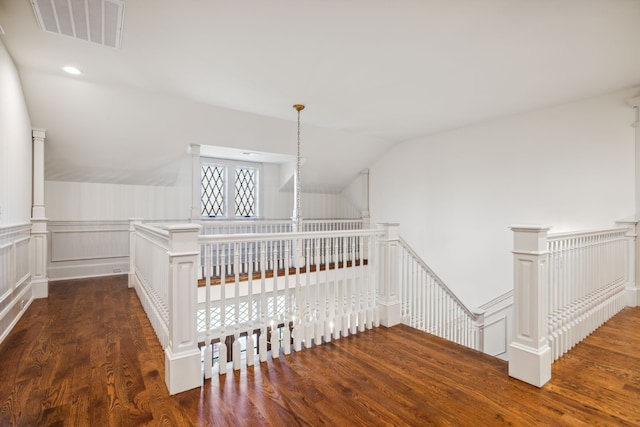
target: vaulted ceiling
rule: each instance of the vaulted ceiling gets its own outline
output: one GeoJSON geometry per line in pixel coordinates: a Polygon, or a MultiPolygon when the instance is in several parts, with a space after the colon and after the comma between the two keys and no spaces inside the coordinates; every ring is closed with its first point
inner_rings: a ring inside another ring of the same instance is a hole
{"type": "Polygon", "coordinates": [[[183,158],[190,143],[222,146],[257,152],[295,155],[296,130],[294,102],[308,105],[302,113],[303,183],[311,190],[338,191],[394,144],[416,137],[630,87],[640,83],[640,0],[401,0],[390,2],[363,0],[244,0],[126,0],[120,47],[116,49],[41,30],[30,0],[1,0],[0,9],[1,38],[19,70],[33,126],[48,129],[46,171],[48,179],[130,183],[169,184],[175,179],[178,159],[183,158]],[[82,70],[81,76],[66,75],[60,67],[71,64],[82,70]]]}

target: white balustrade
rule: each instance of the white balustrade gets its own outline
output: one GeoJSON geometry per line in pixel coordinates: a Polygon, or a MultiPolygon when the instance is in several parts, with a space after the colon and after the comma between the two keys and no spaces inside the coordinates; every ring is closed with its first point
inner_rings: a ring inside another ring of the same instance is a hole
{"type": "Polygon", "coordinates": [[[399,239],[400,249],[398,256],[400,292],[401,298],[401,319],[404,324],[471,348],[483,351],[483,325],[484,317],[482,312],[477,310],[473,311],[466,307],[433,271],[408,245],[404,240],[399,239]]]}
{"type": "Polygon", "coordinates": [[[627,228],[617,228],[591,232],[569,233],[549,235],[547,242],[549,271],[548,282],[548,337],[553,359],[555,361],[619,311],[626,306],[625,287],[626,283],[628,254],[627,228]]]}
{"type": "Polygon", "coordinates": [[[619,227],[610,229],[582,232],[548,234],[548,228],[540,227],[514,226],[514,302],[515,336],[509,352],[509,375],[540,387],[551,378],[551,364],[583,339],[625,307],[630,289],[635,289],[634,278],[634,231],[632,227],[619,227]]]}
{"type": "MultiPolygon", "coordinates": [[[[290,353],[292,344],[296,351],[362,331],[375,325],[377,289],[376,276],[369,273],[369,260],[362,255],[375,252],[376,240],[382,230],[345,231],[200,236],[199,240],[204,258],[205,285],[199,289],[198,304],[198,339],[205,344],[205,360],[213,362],[217,353],[217,369],[220,374],[227,373],[227,342],[232,342],[233,369],[239,369],[242,364],[252,364],[257,354],[260,361],[266,361],[269,349],[272,358],[279,358],[281,349],[285,355],[290,353]],[[304,259],[304,263],[296,264],[298,259],[304,259]],[[245,352],[245,358],[240,357],[240,351],[245,352]]],[[[205,375],[210,376],[213,371],[205,362],[205,375]]]]}
{"type": "Polygon", "coordinates": [[[233,234],[238,228],[221,229],[214,235],[198,235],[199,225],[142,224],[140,220],[132,220],[130,230],[130,286],[134,287],[165,351],[166,380],[171,394],[198,386],[202,380],[201,360],[204,360],[204,378],[210,378],[216,370],[222,376],[231,368],[235,370],[290,353],[352,335],[380,325],[393,326],[403,320],[410,325],[474,348],[482,349],[482,315],[469,311],[398,236],[398,224],[383,224],[379,229],[361,229],[361,221],[321,221],[307,224],[311,231],[270,233],[265,231],[280,224],[267,222],[260,228],[241,229],[252,233],[233,234]]]}

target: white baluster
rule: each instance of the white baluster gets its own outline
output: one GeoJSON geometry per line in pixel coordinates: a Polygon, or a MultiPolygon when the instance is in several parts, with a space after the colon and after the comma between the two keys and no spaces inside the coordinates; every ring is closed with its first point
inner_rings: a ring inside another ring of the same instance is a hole
{"type": "Polygon", "coordinates": [[[260,362],[264,362],[267,361],[268,353],[268,347],[267,330],[265,326],[262,326],[260,329],[259,346],[258,344],[259,350],[259,358],[260,362]]]}
{"type": "Polygon", "coordinates": [[[289,322],[290,321],[286,320],[283,332],[283,352],[286,356],[287,355],[291,354],[291,334],[289,322]]]}
{"type": "Polygon", "coordinates": [[[253,331],[251,328],[247,331],[246,344],[246,356],[247,366],[255,366],[255,343],[253,337],[253,331]]]}
{"type": "Polygon", "coordinates": [[[237,334],[234,334],[234,340],[232,346],[233,369],[234,370],[240,370],[241,366],[241,345],[239,339],[239,333],[235,333],[237,334]]]}
{"type": "Polygon", "coordinates": [[[278,324],[272,320],[271,323],[271,340],[270,338],[271,346],[271,351],[272,359],[276,359],[279,358],[280,348],[280,340],[278,324]]]}
{"type": "Polygon", "coordinates": [[[211,268],[211,245],[204,245],[205,261],[205,271],[207,272],[205,280],[205,325],[206,329],[205,336],[204,367],[204,376],[207,380],[212,377],[212,373],[213,363],[212,359],[211,316],[211,278],[209,273],[211,268]]]}
{"type": "Polygon", "coordinates": [[[223,334],[223,336],[220,342],[218,351],[219,357],[218,359],[219,363],[219,375],[223,375],[227,373],[227,347],[225,342],[226,338],[223,334]]]}
{"type": "Polygon", "coordinates": [[[227,356],[226,335],[225,333],[226,329],[226,309],[227,305],[226,298],[226,262],[225,245],[219,245],[218,247],[220,271],[220,312],[221,326],[220,330],[221,332],[219,352],[219,375],[223,375],[227,373],[227,356]]]}

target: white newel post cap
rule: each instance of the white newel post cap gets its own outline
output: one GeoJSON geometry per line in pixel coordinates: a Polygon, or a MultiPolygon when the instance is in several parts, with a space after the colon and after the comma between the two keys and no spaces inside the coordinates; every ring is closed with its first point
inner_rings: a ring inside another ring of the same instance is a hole
{"type": "Polygon", "coordinates": [[[200,233],[201,225],[197,224],[181,224],[177,225],[172,225],[166,228],[170,236],[169,243],[169,251],[173,253],[191,252],[197,249],[197,239],[194,239],[194,235],[196,236],[200,233]]]}
{"type": "Polygon", "coordinates": [[[399,229],[400,223],[398,222],[387,222],[383,223],[379,223],[378,226],[383,228],[385,231],[385,239],[388,240],[398,240],[399,238],[399,229]]]}
{"type": "Polygon", "coordinates": [[[514,234],[514,252],[521,252],[533,254],[542,254],[546,252],[547,233],[552,227],[539,225],[514,225],[510,227],[514,234]]]}

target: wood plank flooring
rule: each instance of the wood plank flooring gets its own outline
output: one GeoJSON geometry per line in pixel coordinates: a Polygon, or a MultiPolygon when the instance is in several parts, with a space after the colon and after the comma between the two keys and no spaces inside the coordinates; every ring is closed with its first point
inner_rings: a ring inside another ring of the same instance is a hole
{"type": "Polygon", "coordinates": [[[404,326],[377,329],[274,360],[206,381],[202,388],[169,397],[164,382],[164,355],[134,291],[126,287],[126,276],[50,283],[50,298],[35,301],[0,347],[0,426],[264,426],[328,425],[333,426],[440,426],[564,426],[640,426],[640,308],[626,309],[554,364],[552,381],[540,389],[507,377],[507,363],[404,326]]]}

